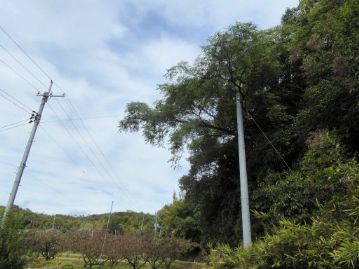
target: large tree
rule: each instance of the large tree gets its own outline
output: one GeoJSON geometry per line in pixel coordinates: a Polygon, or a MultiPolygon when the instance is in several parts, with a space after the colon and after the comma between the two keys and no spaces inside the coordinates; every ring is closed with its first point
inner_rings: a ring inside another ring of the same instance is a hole
{"type": "MultiPolygon", "coordinates": [[[[250,118],[255,118],[266,131],[276,127],[271,133],[280,130],[280,126],[287,124],[292,119],[281,102],[282,97],[276,86],[286,78],[278,78],[280,66],[280,51],[275,45],[277,31],[259,31],[251,24],[238,23],[227,30],[212,37],[194,64],[181,63],[168,70],[166,83],[158,86],[164,98],[151,107],[144,103],[135,102],[128,104],[126,117],[120,122],[120,128],[124,130],[137,131],[141,129],[147,141],[155,145],[163,143],[168,137],[175,163],[185,146],[189,148],[191,168],[188,174],[181,179],[181,187],[190,203],[190,210],[198,213],[203,239],[207,241],[211,239],[235,242],[240,235],[239,214],[240,216],[236,121],[235,112],[235,94],[238,90],[242,96],[247,113],[245,122],[250,182],[252,189],[256,184],[256,178],[265,169],[258,169],[258,164],[280,168],[284,167],[279,157],[270,147],[250,118]]],[[[279,135],[281,141],[287,136],[279,135]]]]}
{"type": "MultiPolygon", "coordinates": [[[[306,147],[305,143],[310,133],[323,129],[337,134],[347,152],[354,155],[358,151],[359,117],[358,71],[359,15],[359,2],[352,0],[333,1],[327,0],[317,1],[305,0],[296,8],[287,10],[280,26],[267,30],[259,30],[251,24],[238,23],[211,37],[194,64],[181,63],[169,69],[166,83],[158,87],[164,97],[152,106],[142,103],[129,103],[127,109],[127,114],[120,124],[120,130],[142,131],[147,142],[157,145],[169,139],[174,163],[179,158],[184,147],[189,147],[190,172],[179,181],[184,194],[186,210],[196,217],[202,242],[225,241],[236,244],[241,237],[235,103],[235,92],[239,91],[242,96],[245,113],[245,136],[247,151],[251,208],[258,211],[269,210],[270,206],[263,197],[265,190],[262,184],[275,184],[281,177],[268,180],[274,173],[298,167],[306,147]]],[[[255,236],[264,232],[255,220],[253,226],[255,236]]]]}

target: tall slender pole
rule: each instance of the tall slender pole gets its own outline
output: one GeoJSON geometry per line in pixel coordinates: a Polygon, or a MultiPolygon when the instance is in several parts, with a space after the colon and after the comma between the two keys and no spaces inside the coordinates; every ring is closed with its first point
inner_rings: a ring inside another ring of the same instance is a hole
{"type": "MultiPolygon", "coordinates": [[[[110,212],[108,218],[107,224],[106,226],[107,230],[104,235],[103,242],[101,249],[100,258],[102,258],[104,249],[105,247],[107,237],[107,233],[109,229],[110,222],[113,208],[114,201],[112,201],[111,204],[110,212]]],[[[93,236],[93,231],[92,233],[92,238],[93,236]]]]}
{"type": "Polygon", "coordinates": [[[157,233],[158,221],[158,214],[156,211],[155,220],[154,227],[154,231],[155,237],[157,233]]]}
{"type": "Polygon", "coordinates": [[[6,207],[3,215],[2,222],[1,226],[3,227],[5,223],[6,218],[10,211],[14,203],[16,196],[26,164],[35,135],[40,122],[43,111],[46,103],[49,97],[64,97],[64,95],[58,96],[54,96],[51,92],[53,81],[51,81],[48,91],[42,94],[37,94],[43,97],[37,113],[36,114],[34,119],[34,123],[22,158],[18,169],[10,196],[6,207]]]}
{"type": "Polygon", "coordinates": [[[251,240],[251,234],[250,213],[249,208],[248,185],[246,164],[246,158],[245,147],[244,134],[243,115],[241,95],[237,89],[236,96],[236,107],[237,117],[238,139],[239,162],[240,178],[241,204],[242,221],[243,241],[243,246],[246,247],[250,245],[252,241],[251,240]]]}
{"type": "Polygon", "coordinates": [[[109,228],[110,222],[110,221],[112,213],[113,207],[114,202],[112,200],[111,205],[110,211],[107,223],[107,227],[106,225],[108,231],[109,228]]]}

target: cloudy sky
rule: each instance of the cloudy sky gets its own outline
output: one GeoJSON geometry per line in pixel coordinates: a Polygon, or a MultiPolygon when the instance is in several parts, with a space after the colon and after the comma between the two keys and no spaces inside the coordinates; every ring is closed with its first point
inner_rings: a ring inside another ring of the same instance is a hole
{"type": "MultiPolygon", "coordinates": [[[[281,16],[287,7],[298,5],[298,0],[180,0],[51,0],[0,0],[0,25],[12,36],[55,82],[54,93],[66,93],[66,98],[51,98],[45,109],[16,199],[16,204],[37,212],[71,214],[107,213],[113,200],[115,211],[133,210],[153,213],[171,200],[174,191],[178,192],[178,179],[189,169],[185,159],[181,161],[181,168],[174,170],[168,161],[171,157],[166,148],[157,148],[145,143],[140,134],[119,133],[117,128],[118,120],[122,118],[128,101],[142,101],[152,103],[160,97],[155,85],[164,81],[163,76],[168,68],[180,61],[192,62],[200,52],[200,46],[206,44],[208,37],[238,21],[251,21],[261,28],[268,28],[279,24],[281,16]]],[[[35,95],[37,91],[45,91],[49,83],[48,77],[40,71],[4,33],[0,33],[0,205],[6,204],[20,160],[32,126],[27,123],[29,109],[37,111],[41,98],[35,95]],[[16,106],[11,98],[7,93],[23,104],[16,106]]]]}

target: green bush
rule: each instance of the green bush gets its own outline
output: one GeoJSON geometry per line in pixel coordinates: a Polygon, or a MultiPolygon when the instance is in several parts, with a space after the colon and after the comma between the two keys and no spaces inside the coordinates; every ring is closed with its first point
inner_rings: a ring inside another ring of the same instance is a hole
{"type": "Polygon", "coordinates": [[[0,228],[0,269],[20,269],[24,267],[26,262],[25,255],[25,251],[26,251],[24,243],[25,243],[25,236],[24,231],[21,227],[19,220],[10,215],[7,220],[3,228],[0,228]]]}
{"type": "Polygon", "coordinates": [[[320,132],[312,139],[302,161],[297,169],[287,174],[282,174],[262,189],[263,193],[268,198],[269,210],[265,212],[255,212],[255,217],[263,222],[268,232],[248,248],[244,249],[240,247],[233,249],[226,245],[220,245],[210,251],[211,266],[216,269],[231,268],[256,269],[266,269],[273,268],[286,269],[309,268],[332,269],[359,268],[359,164],[354,160],[345,160],[342,149],[335,139],[325,132],[320,132]]]}

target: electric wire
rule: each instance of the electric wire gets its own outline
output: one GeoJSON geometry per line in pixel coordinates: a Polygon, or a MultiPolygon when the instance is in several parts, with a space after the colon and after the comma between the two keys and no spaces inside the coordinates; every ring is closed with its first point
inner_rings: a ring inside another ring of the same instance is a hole
{"type": "MultiPolygon", "coordinates": [[[[106,177],[96,164],[90,157],[86,151],[83,147],[71,132],[69,128],[64,124],[62,124],[65,130],[72,139],[80,149],[80,150],[82,153],[86,158],[90,164],[96,171],[100,178],[106,178],[106,177]]],[[[129,198],[126,193],[125,190],[118,185],[117,184],[113,184],[115,182],[112,182],[112,185],[118,189],[119,189],[129,198]]],[[[57,112],[50,106],[49,105],[50,108],[58,119],[61,121],[61,120],[57,112]]],[[[78,127],[74,127],[77,131],[81,138],[81,136],[77,128],[78,127]]],[[[86,140],[82,137],[83,142],[86,143],[86,140]]],[[[91,152],[92,154],[94,153],[92,152],[91,152]]],[[[97,156],[95,155],[94,155],[95,157],[97,156]]],[[[105,170],[104,170],[105,172],[107,171],[105,170]]]]}
{"type": "MultiPolygon", "coordinates": [[[[99,170],[95,164],[92,160],[88,155],[82,146],[71,132],[68,127],[64,124],[62,124],[62,125],[67,133],[72,139],[76,144],[79,149],[89,162],[95,169],[100,176],[101,177],[103,177],[102,173],[99,170]]],[[[51,105],[48,104],[48,106],[52,111],[54,113],[55,117],[57,117],[60,122],[62,122],[57,112],[53,109],[51,105]]]]}
{"type": "Polygon", "coordinates": [[[9,166],[16,168],[18,167],[18,166],[4,162],[0,161],[0,165],[1,164],[9,166]]]}
{"type": "Polygon", "coordinates": [[[23,120],[8,124],[1,126],[0,125],[0,130],[5,128],[10,127],[14,125],[16,125],[20,123],[22,123],[26,121],[26,122],[30,120],[27,118],[28,119],[23,119],[23,120]]]}
{"type": "Polygon", "coordinates": [[[88,128],[82,119],[80,114],[76,108],[70,100],[71,99],[66,99],[69,105],[80,120],[80,122],[83,128],[86,132],[92,142],[97,150],[100,154],[107,165],[110,171],[112,172],[115,179],[115,181],[118,177],[118,176],[113,167],[111,163],[101,148],[96,141],[88,128]]]}
{"type": "Polygon", "coordinates": [[[292,170],[280,152],[275,146],[264,131],[259,124],[255,119],[253,115],[249,111],[245,110],[252,120],[256,126],[263,136],[274,150],[279,157],[283,163],[288,169],[289,171],[293,171],[292,170]]]}
{"type": "MultiPolygon", "coordinates": [[[[69,121],[73,128],[77,133],[83,142],[95,157],[96,158],[97,158],[96,154],[89,145],[88,143],[82,134],[81,131],[77,125],[71,120],[69,120],[69,121]]],[[[65,114],[66,115],[68,116],[67,112],[58,100],[56,100],[56,101],[58,105],[65,114]]]]}
{"type": "Polygon", "coordinates": [[[40,122],[39,128],[49,139],[50,140],[57,145],[57,147],[61,149],[65,154],[69,154],[67,152],[61,144],[45,129],[47,128],[43,128],[42,122],[40,122]]]}
{"type": "MultiPolygon", "coordinates": [[[[48,79],[53,80],[49,74],[34,60],[18,42],[11,36],[9,32],[7,32],[0,24],[0,30],[17,46],[19,50],[21,50],[24,55],[44,74],[48,79]]],[[[100,149],[98,145],[94,140],[92,136],[90,134],[91,139],[94,143],[95,142],[95,147],[98,149],[105,159],[107,159],[102,150],[100,149]]],[[[55,81],[54,83],[60,90],[64,92],[64,91],[55,81]]],[[[16,61],[19,62],[11,53],[9,53],[11,57],[15,58],[16,61]]],[[[88,129],[85,128],[86,131],[89,135],[88,129]]],[[[82,118],[80,121],[82,122],[83,126],[85,126],[83,123],[82,118]]],[[[84,141],[85,141],[81,135],[80,131],[79,133],[80,135],[84,141]]],[[[74,122],[70,120],[71,124],[72,123],[74,122]]],[[[75,124],[72,125],[76,128],[75,124]]],[[[33,76],[34,76],[32,72],[30,72],[33,76]]],[[[22,63],[21,66],[23,66],[24,67],[22,63]]],[[[27,68],[24,69],[28,70],[27,68]]],[[[109,160],[106,160],[106,161],[107,162],[109,160]]],[[[7,51],[6,48],[5,51],[7,51]]]]}
{"type": "MultiPolygon", "coordinates": [[[[41,72],[45,75],[48,79],[53,80],[49,74],[30,56],[26,51],[10,34],[0,25],[0,29],[23,53],[41,72]]],[[[60,85],[55,82],[54,81],[54,85],[56,85],[60,90],[64,92],[64,91],[60,86],[60,85]]],[[[6,65],[15,72],[17,73],[16,71],[4,62],[5,66],[6,65]]],[[[81,133],[79,131],[79,133],[81,137],[81,133]]],[[[19,62],[17,59],[15,60],[18,62],[19,62]]],[[[33,75],[33,74],[31,71],[30,73],[33,75]]],[[[102,151],[101,150],[103,156],[104,155],[102,151]]],[[[98,148],[98,145],[95,146],[98,148]]],[[[10,56],[14,57],[10,54],[10,56]]],[[[71,120],[69,121],[73,123],[71,120]]],[[[78,128],[75,126],[74,124],[75,128],[78,128]]],[[[24,65],[22,64],[21,64],[22,66],[24,65]]],[[[25,68],[26,70],[28,69],[26,68],[25,68]]]]}
{"type": "Polygon", "coordinates": [[[30,112],[26,109],[12,100],[1,93],[0,92],[0,97],[4,98],[6,100],[11,103],[15,106],[27,113],[30,114],[32,113],[30,112]]]}
{"type": "Polygon", "coordinates": [[[11,66],[2,59],[0,57],[0,62],[2,63],[13,72],[24,81],[31,87],[37,91],[38,91],[38,88],[23,76],[18,72],[17,73],[16,69],[11,66]]]}
{"type": "MultiPolygon", "coordinates": [[[[119,118],[116,116],[111,115],[107,116],[101,116],[85,117],[80,118],[82,119],[78,118],[70,118],[60,119],[63,121],[78,121],[83,120],[85,121],[98,119],[103,118],[119,118]]],[[[42,120],[41,123],[56,123],[59,121],[57,120],[42,120]]]]}
{"type": "MultiPolygon", "coordinates": [[[[56,83],[46,71],[34,60],[18,42],[0,25],[0,29],[16,46],[39,70],[50,80],[54,81],[54,85],[63,92],[64,92],[60,85],[56,83]]],[[[68,130],[67,126],[63,123],[63,125],[66,131],[77,143],[81,150],[86,155],[87,155],[80,144],[77,141],[74,137],[72,133],[68,130]]],[[[98,170],[96,166],[91,159],[87,156],[88,159],[93,165],[98,170]]],[[[50,107],[51,111],[52,110],[56,116],[56,111],[50,107]]],[[[58,120],[61,122],[61,118],[57,115],[58,120]]],[[[117,185],[117,181],[113,182],[117,185]]],[[[127,195],[127,192],[124,192],[125,195],[127,195]]],[[[13,71],[17,73],[15,69],[13,71]]],[[[70,122],[74,123],[70,119],[70,122]]],[[[79,131],[80,136],[81,138],[81,134],[79,131]]],[[[95,156],[97,156],[96,153],[95,156]]],[[[107,171],[107,169],[104,170],[107,171]]]]}
{"type": "Polygon", "coordinates": [[[8,96],[8,97],[12,99],[20,105],[26,109],[32,112],[34,110],[32,109],[28,106],[12,95],[6,91],[0,88],[0,91],[4,94],[8,96]]]}
{"type": "MultiPolygon", "coordinates": [[[[49,106],[52,111],[53,111],[55,115],[62,124],[63,127],[71,138],[75,141],[76,144],[80,149],[82,153],[86,158],[90,164],[96,171],[100,178],[107,178],[111,179],[111,176],[105,168],[104,168],[102,164],[101,167],[109,177],[104,176],[104,175],[100,170],[99,168],[86,152],[85,150],[80,143],[76,139],[69,129],[60,118],[60,117],[56,111],[50,106],[49,106]]],[[[129,191],[126,191],[123,187],[119,186],[116,182],[112,181],[111,180],[111,185],[115,188],[120,190],[124,196],[126,196],[128,200],[129,200],[134,203],[138,203],[137,201],[132,199],[127,193],[129,191]]],[[[82,140],[87,146],[91,152],[94,157],[98,160],[98,158],[96,154],[91,150],[88,144],[84,138],[80,133],[79,129],[78,128],[73,126],[79,136],[82,137],[82,140]]],[[[66,114],[68,113],[64,110],[62,111],[66,114]]],[[[99,165],[100,164],[102,163],[98,161],[99,165]]]]}
{"type": "MultiPolygon", "coordinates": [[[[109,180],[111,180],[112,184],[123,192],[123,194],[127,196],[127,198],[132,199],[127,195],[128,189],[125,189],[119,185],[118,185],[116,176],[115,176],[111,173],[108,171],[113,171],[105,167],[103,163],[103,162],[98,156],[98,155],[89,144],[82,134],[79,128],[74,122],[70,120],[71,125],[72,125],[79,135],[84,143],[86,144],[89,150],[94,157],[98,162],[102,169],[107,175],[109,180]]],[[[61,109],[65,114],[69,118],[70,118],[69,114],[61,104],[60,101],[56,100],[57,103],[61,109]]],[[[85,129],[87,128],[84,124],[83,128],[85,129]]],[[[77,117],[81,117],[78,114],[77,117]]]]}
{"type": "Polygon", "coordinates": [[[0,29],[13,43],[17,46],[19,50],[21,50],[24,55],[42,72],[49,80],[52,80],[51,76],[46,73],[43,69],[22,47],[5,29],[0,25],[0,29]]]}
{"type": "Polygon", "coordinates": [[[30,70],[19,60],[13,55],[10,51],[0,44],[0,47],[14,60],[31,76],[36,80],[42,85],[45,87],[47,87],[47,85],[42,81],[30,70]]]}
{"type": "Polygon", "coordinates": [[[13,129],[19,127],[27,125],[29,123],[22,123],[17,125],[16,125],[6,128],[0,130],[0,133],[13,129]]]}

